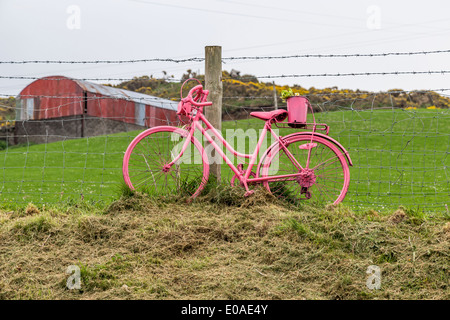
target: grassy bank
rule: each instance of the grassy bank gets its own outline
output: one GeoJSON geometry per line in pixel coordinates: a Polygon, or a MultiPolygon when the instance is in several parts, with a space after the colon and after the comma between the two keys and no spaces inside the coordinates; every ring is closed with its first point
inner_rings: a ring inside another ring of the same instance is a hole
{"type": "Polygon", "coordinates": [[[138,193],[124,192],[121,198],[105,208],[84,203],[76,205],[65,204],[54,207],[29,205],[16,211],[0,211],[0,299],[270,299],[449,299],[450,217],[445,215],[425,215],[419,211],[400,209],[383,214],[373,210],[357,213],[344,206],[321,208],[307,206],[294,208],[273,198],[262,190],[258,190],[254,197],[243,198],[240,191],[230,188],[218,188],[190,204],[179,198],[157,199],[138,193]],[[366,285],[367,269],[371,264],[381,268],[381,290],[369,290],[366,285]],[[64,272],[71,265],[77,265],[81,271],[81,290],[68,290],[65,285],[69,275],[64,272]]]}

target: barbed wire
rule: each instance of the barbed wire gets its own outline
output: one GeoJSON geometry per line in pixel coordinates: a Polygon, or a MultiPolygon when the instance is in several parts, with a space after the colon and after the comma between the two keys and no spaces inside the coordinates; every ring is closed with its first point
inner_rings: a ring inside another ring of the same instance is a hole
{"type": "Polygon", "coordinates": [[[198,57],[193,57],[191,58],[180,59],[162,58],[136,59],[126,60],[82,60],[78,61],[70,60],[37,60],[7,61],[0,61],[0,64],[114,64],[135,63],[158,62],[171,62],[175,63],[194,62],[202,62],[206,59],[198,57]]]}
{"type": "MultiPolygon", "coordinates": [[[[0,74],[0,79],[19,80],[40,80],[53,81],[70,80],[93,81],[130,81],[138,79],[138,77],[130,78],[71,78],[73,77],[55,78],[36,77],[28,76],[1,76],[0,74]]],[[[183,81],[180,79],[158,78],[150,78],[148,79],[157,80],[164,80],[170,82],[179,82],[183,81]]]]}
{"type": "MultiPolygon", "coordinates": [[[[301,95],[307,97],[336,96],[366,96],[368,95],[373,96],[387,94],[401,94],[424,93],[434,92],[446,97],[449,96],[441,92],[450,91],[450,88],[441,88],[437,89],[426,89],[404,90],[393,90],[372,92],[368,91],[341,92],[319,93],[310,93],[301,95]]],[[[18,94],[15,97],[23,99],[38,97],[38,98],[57,99],[73,99],[78,101],[76,102],[81,102],[95,100],[104,100],[108,99],[115,100],[125,100],[134,101],[139,100],[144,102],[149,101],[161,102],[163,98],[154,96],[142,97],[137,97],[130,99],[121,95],[115,95],[95,97],[91,97],[87,98],[80,95],[76,96],[70,95],[71,96],[64,95],[56,96],[52,95],[28,94],[24,95],[18,94]]],[[[260,99],[273,101],[274,95],[266,96],[225,96],[221,98],[225,100],[242,99],[242,98],[251,100],[260,99]]],[[[175,103],[180,102],[180,98],[165,99],[175,103]]],[[[0,93],[0,97],[13,97],[12,94],[0,93]]],[[[0,104],[0,106],[10,109],[14,109],[17,107],[0,104]]]]}
{"type": "MultiPolygon", "coordinates": [[[[149,95],[148,97],[135,97],[131,98],[123,95],[115,95],[95,96],[91,96],[87,98],[82,95],[74,96],[73,95],[69,96],[61,95],[62,96],[42,95],[38,94],[34,95],[30,94],[19,94],[15,97],[23,98],[22,99],[38,97],[40,98],[61,99],[72,99],[79,100],[76,102],[80,102],[94,100],[100,100],[105,99],[118,100],[137,101],[135,100],[145,101],[156,102],[164,104],[171,102],[177,103],[176,102],[180,101],[180,98],[174,99],[170,99],[153,96],[149,95]]],[[[11,97],[11,94],[1,94],[0,92],[0,97],[11,97]]]]}
{"type": "Polygon", "coordinates": [[[353,54],[307,54],[295,55],[273,56],[248,56],[234,57],[222,58],[222,60],[272,60],[281,59],[304,58],[338,58],[361,57],[376,57],[399,56],[424,55],[431,54],[450,53],[450,50],[436,50],[432,51],[428,51],[406,52],[393,52],[383,53],[353,54]]]}
{"type": "MultiPolygon", "coordinates": [[[[401,56],[426,55],[431,54],[437,54],[450,53],[450,49],[448,50],[414,51],[410,52],[396,52],[374,53],[370,53],[366,54],[362,53],[340,54],[302,54],[292,55],[270,56],[249,56],[227,57],[222,58],[222,61],[245,60],[274,60],[300,58],[327,58],[374,57],[401,56]]],[[[136,63],[159,62],[171,62],[175,63],[194,62],[202,62],[206,59],[202,57],[192,57],[190,58],[179,59],[171,58],[155,58],[139,59],[117,60],[81,60],[77,61],[73,60],[14,60],[0,61],[0,64],[113,64],[136,63]]]]}
{"type": "MultiPolygon", "coordinates": [[[[438,93],[439,91],[441,95],[446,96],[445,91],[450,91],[450,88],[437,88],[435,89],[424,89],[402,90],[372,91],[360,91],[346,92],[342,91],[340,92],[318,93],[310,93],[301,95],[307,97],[318,96],[343,96],[350,95],[348,96],[369,95],[396,94],[426,93],[433,92],[438,93]]],[[[149,95],[148,97],[134,97],[132,100],[122,95],[107,95],[109,96],[89,97],[88,100],[100,100],[104,99],[121,100],[128,100],[132,101],[136,100],[149,101],[161,101],[161,99],[165,99],[169,101],[176,102],[180,101],[180,98],[163,98],[149,95]]],[[[86,101],[85,97],[81,95],[76,96],[72,95],[57,95],[25,94],[17,94],[15,97],[25,98],[32,98],[36,97],[43,98],[73,99],[81,101],[86,101]]],[[[264,99],[273,100],[275,95],[253,96],[242,96],[223,96],[222,99],[264,99]]],[[[13,97],[13,95],[4,93],[0,93],[0,97],[13,97]]],[[[5,105],[0,105],[9,108],[15,108],[5,105]]]]}
{"type": "Polygon", "coordinates": [[[259,76],[255,76],[256,78],[263,79],[286,78],[290,78],[313,77],[333,77],[356,76],[364,76],[383,75],[381,76],[390,75],[415,75],[426,74],[430,75],[435,74],[443,74],[441,75],[449,74],[450,72],[449,70],[442,70],[438,71],[402,71],[380,72],[368,72],[346,73],[334,73],[312,74],[297,74],[283,75],[279,75],[271,76],[273,75],[259,76]]]}
{"type": "MultiPolygon", "coordinates": [[[[339,92],[321,93],[310,93],[302,95],[306,97],[311,96],[323,96],[346,95],[370,95],[393,94],[399,94],[406,93],[404,94],[415,93],[440,92],[450,91],[450,88],[440,88],[438,89],[425,89],[403,90],[398,90],[376,91],[372,91],[374,92],[368,91],[339,92]]],[[[223,99],[238,99],[242,98],[249,99],[272,99],[275,97],[272,95],[268,96],[224,96],[223,99]]],[[[440,95],[445,95],[444,93],[440,95]]]]}
{"type": "MultiPolygon", "coordinates": [[[[400,71],[378,72],[365,72],[343,73],[333,73],[311,74],[291,74],[255,76],[247,77],[240,77],[234,80],[239,80],[264,79],[287,78],[316,77],[335,77],[358,76],[371,76],[376,75],[380,76],[393,75],[428,75],[439,74],[443,75],[450,74],[450,70],[431,70],[429,71],[400,71]]],[[[131,81],[137,78],[45,78],[26,76],[4,76],[0,75],[0,79],[19,80],[39,80],[55,81],[72,79],[70,80],[93,81],[131,81]]],[[[170,82],[180,82],[184,79],[150,78],[154,80],[164,80],[170,82]]]]}

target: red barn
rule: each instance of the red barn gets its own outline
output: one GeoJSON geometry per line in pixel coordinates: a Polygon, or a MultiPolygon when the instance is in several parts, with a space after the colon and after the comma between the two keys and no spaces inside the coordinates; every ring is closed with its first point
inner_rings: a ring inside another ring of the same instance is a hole
{"type": "Polygon", "coordinates": [[[15,142],[32,141],[38,143],[61,140],[68,138],[76,138],[134,130],[141,128],[163,125],[178,125],[178,118],[176,114],[177,102],[148,95],[61,76],[50,76],[36,80],[22,90],[17,98],[16,117],[15,142]]]}

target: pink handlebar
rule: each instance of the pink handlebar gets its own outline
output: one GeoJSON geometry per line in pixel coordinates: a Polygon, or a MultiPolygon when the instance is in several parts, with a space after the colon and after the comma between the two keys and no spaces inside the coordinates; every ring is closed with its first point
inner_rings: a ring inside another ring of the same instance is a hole
{"type": "Polygon", "coordinates": [[[190,103],[191,103],[195,106],[201,107],[204,106],[210,106],[214,103],[210,102],[199,103],[192,101],[194,100],[190,99],[190,103]]]}
{"type": "Polygon", "coordinates": [[[203,86],[201,85],[197,85],[189,91],[187,98],[190,103],[195,106],[199,107],[208,106],[212,105],[212,102],[195,102],[192,96],[197,90],[198,92],[198,96],[203,94],[202,101],[206,101],[209,91],[207,90],[203,90],[203,86]]]}

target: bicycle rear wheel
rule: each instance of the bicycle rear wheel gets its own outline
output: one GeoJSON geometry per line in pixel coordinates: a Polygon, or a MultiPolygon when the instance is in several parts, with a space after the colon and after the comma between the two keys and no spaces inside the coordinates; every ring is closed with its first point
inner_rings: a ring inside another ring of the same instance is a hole
{"type": "Polygon", "coordinates": [[[193,136],[181,158],[176,161],[171,167],[167,167],[180,153],[188,135],[188,131],[174,127],[164,126],[149,129],[140,134],[131,142],[126,151],[123,161],[123,176],[126,184],[133,190],[141,190],[150,194],[159,195],[181,194],[194,198],[201,192],[207,182],[209,174],[209,170],[208,159],[202,145],[193,136]]]}
{"type": "Polygon", "coordinates": [[[312,141],[310,135],[296,135],[286,139],[286,147],[298,162],[302,168],[298,168],[279,144],[275,144],[267,154],[260,169],[259,176],[264,177],[301,173],[297,176],[288,178],[269,180],[262,184],[273,194],[279,197],[295,202],[298,200],[306,200],[322,204],[331,203],[336,204],[342,201],[345,197],[348,189],[350,178],[349,168],[345,157],[338,147],[326,139],[317,136],[313,136],[312,141]]]}

